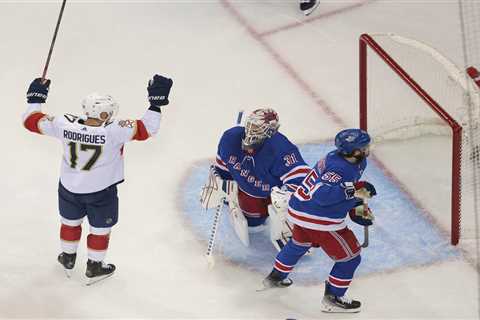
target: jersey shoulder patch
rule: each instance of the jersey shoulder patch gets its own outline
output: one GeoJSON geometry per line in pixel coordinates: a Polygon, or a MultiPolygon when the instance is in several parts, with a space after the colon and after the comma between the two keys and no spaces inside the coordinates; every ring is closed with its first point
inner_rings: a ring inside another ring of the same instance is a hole
{"type": "Polygon", "coordinates": [[[117,124],[118,124],[119,127],[126,128],[134,128],[136,124],[136,120],[132,120],[126,119],[128,120],[118,120],[117,124]]]}

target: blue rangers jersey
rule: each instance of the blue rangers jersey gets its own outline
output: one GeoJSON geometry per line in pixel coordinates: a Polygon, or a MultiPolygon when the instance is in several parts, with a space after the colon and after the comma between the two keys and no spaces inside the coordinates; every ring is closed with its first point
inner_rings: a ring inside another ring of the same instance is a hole
{"type": "Polygon", "coordinates": [[[237,126],[225,131],[219,142],[216,160],[216,166],[217,170],[223,179],[231,179],[235,180],[241,190],[251,196],[261,198],[266,198],[270,196],[270,192],[272,187],[276,186],[280,187],[286,185],[290,190],[294,191],[311,169],[305,162],[299,152],[298,148],[293,144],[282,134],[278,132],[274,134],[271,138],[266,139],[261,148],[253,154],[249,154],[242,150],[242,140],[244,136],[244,127],[237,126]]]}
{"type": "Polygon", "coordinates": [[[324,231],[332,231],[342,229],[346,227],[345,219],[348,211],[357,205],[358,199],[346,193],[345,183],[355,183],[360,179],[366,167],[367,162],[364,158],[360,163],[354,164],[347,161],[335,150],[327,154],[326,158],[319,161],[306,177],[295,193],[290,198],[287,218],[290,222],[309,229],[324,231]]]}

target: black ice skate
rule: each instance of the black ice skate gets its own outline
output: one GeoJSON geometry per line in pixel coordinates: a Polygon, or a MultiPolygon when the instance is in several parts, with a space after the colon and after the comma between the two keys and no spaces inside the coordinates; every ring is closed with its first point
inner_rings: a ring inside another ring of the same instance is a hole
{"type": "Polygon", "coordinates": [[[70,278],[72,273],[72,270],[74,267],[76,259],[76,253],[70,254],[63,252],[58,256],[57,260],[64,268],[65,273],[68,278],[70,278]]]}
{"type": "Polygon", "coordinates": [[[355,313],[360,312],[361,305],[360,301],[350,299],[345,296],[336,296],[328,292],[328,282],[325,282],[325,293],[322,302],[322,311],[329,313],[355,313]]]}
{"type": "Polygon", "coordinates": [[[274,270],[262,281],[263,287],[256,291],[262,291],[267,290],[273,288],[285,288],[290,286],[293,282],[292,280],[288,278],[282,279],[281,273],[274,269],[274,270]]]}
{"type": "Polygon", "coordinates": [[[320,0],[300,0],[300,10],[307,16],[309,15],[316,9],[320,2],[320,0]]]}
{"type": "Polygon", "coordinates": [[[111,264],[107,264],[102,261],[94,261],[89,259],[87,262],[87,267],[86,272],[87,282],[86,284],[87,286],[95,283],[113,275],[115,269],[115,265],[111,264]]]}

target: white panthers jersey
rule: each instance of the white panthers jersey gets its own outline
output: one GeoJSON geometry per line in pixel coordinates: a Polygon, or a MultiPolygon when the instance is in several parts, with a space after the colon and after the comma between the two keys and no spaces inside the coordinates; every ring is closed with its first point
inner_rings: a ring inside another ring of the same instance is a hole
{"type": "Polygon", "coordinates": [[[124,167],[123,146],[126,142],[134,140],[144,140],[157,133],[162,113],[154,111],[147,110],[142,120],[115,120],[109,121],[98,127],[85,125],[83,120],[77,116],[66,114],[59,117],[52,117],[41,113],[41,104],[30,104],[23,118],[25,126],[28,130],[57,138],[61,141],[64,150],[61,168],[60,181],[67,190],[74,193],[89,193],[96,192],[123,181],[124,177],[124,167]]]}

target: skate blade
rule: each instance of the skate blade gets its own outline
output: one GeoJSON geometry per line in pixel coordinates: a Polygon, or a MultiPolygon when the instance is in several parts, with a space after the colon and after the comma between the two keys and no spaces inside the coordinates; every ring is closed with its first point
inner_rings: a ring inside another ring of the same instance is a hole
{"type": "Polygon", "coordinates": [[[87,277],[86,280],[85,286],[90,286],[105,279],[110,277],[115,273],[113,272],[109,274],[96,277],[90,278],[87,277]]]}
{"type": "Polygon", "coordinates": [[[330,305],[322,304],[322,309],[321,311],[325,313],[357,313],[361,311],[361,309],[360,308],[354,309],[346,309],[335,306],[330,305]]]}
{"type": "Polygon", "coordinates": [[[277,287],[271,287],[263,286],[261,287],[256,289],[256,292],[261,292],[268,291],[268,290],[276,288],[277,287]]]}
{"type": "Polygon", "coordinates": [[[285,289],[286,287],[271,286],[267,286],[263,284],[262,283],[262,287],[256,289],[256,292],[262,292],[267,291],[273,289],[285,289]]]}
{"type": "Polygon", "coordinates": [[[64,272],[67,278],[71,278],[73,273],[73,269],[69,269],[63,268],[64,270],[64,272]]]}

